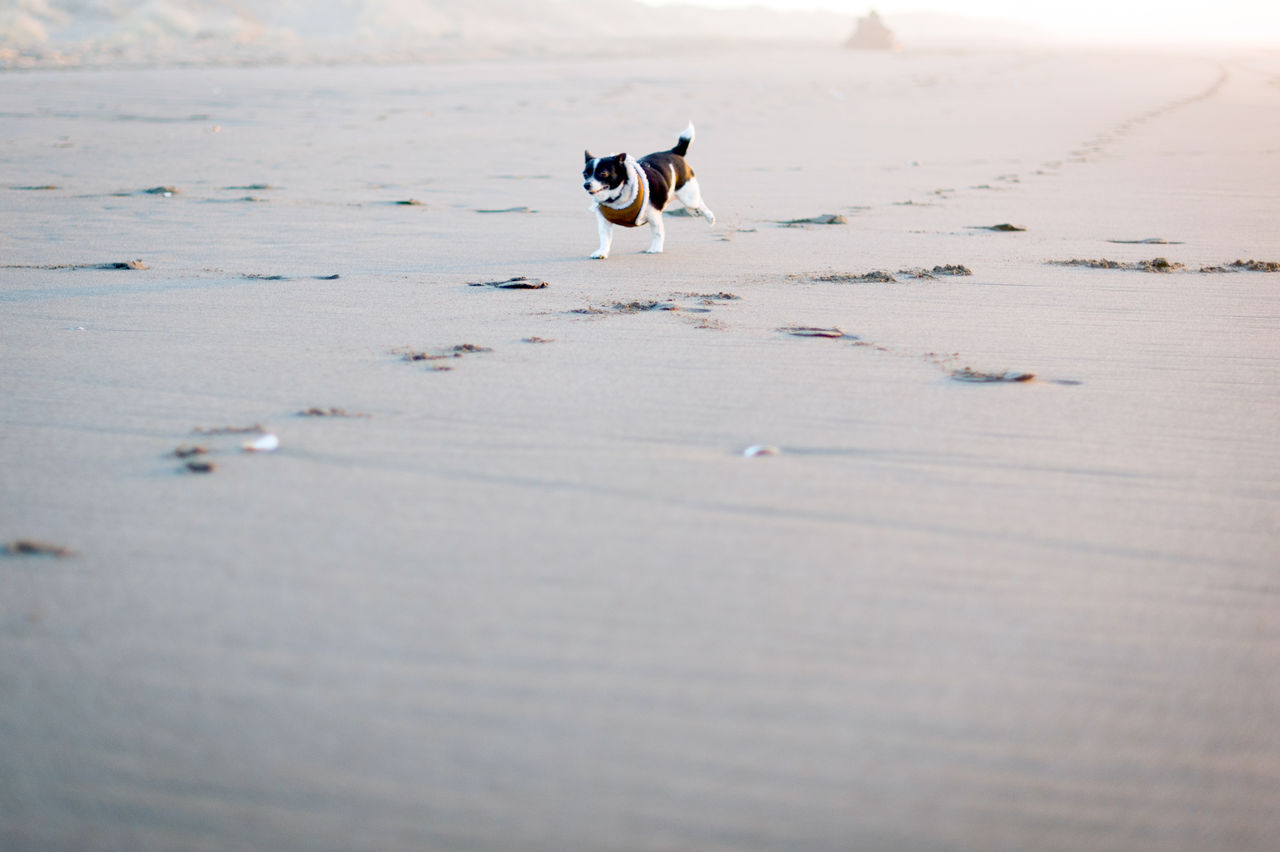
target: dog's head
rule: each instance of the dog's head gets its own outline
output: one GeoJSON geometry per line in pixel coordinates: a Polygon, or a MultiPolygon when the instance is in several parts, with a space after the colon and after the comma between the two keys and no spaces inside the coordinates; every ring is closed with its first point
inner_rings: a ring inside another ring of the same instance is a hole
{"type": "Polygon", "coordinates": [[[587,150],[585,156],[586,163],[583,171],[584,189],[594,197],[602,194],[611,195],[626,183],[628,176],[625,165],[626,153],[603,157],[595,157],[587,150]]]}

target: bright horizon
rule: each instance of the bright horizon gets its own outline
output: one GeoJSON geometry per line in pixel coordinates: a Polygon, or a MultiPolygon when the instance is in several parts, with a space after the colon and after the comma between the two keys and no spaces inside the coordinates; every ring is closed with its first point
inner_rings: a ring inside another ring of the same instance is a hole
{"type": "Polygon", "coordinates": [[[653,5],[693,5],[714,8],[736,8],[763,6],[786,10],[825,10],[858,17],[874,9],[887,18],[904,13],[929,12],[970,17],[998,19],[1039,29],[1050,35],[1076,41],[1159,43],[1218,42],[1270,43],[1280,49],[1280,3],[1262,3],[1255,0],[1220,0],[1214,3],[1167,0],[1160,2],[1145,0],[1123,4],[1098,0],[1051,0],[1029,4],[1023,0],[643,0],[653,5]]]}

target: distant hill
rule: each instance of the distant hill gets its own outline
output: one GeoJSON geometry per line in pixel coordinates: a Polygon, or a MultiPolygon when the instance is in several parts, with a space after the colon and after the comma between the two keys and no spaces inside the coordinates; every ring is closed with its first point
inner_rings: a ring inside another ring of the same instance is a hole
{"type": "MultiPolygon", "coordinates": [[[[853,31],[856,17],[824,12],[785,12],[758,7],[723,11],[690,6],[651,7],[635,0],[377,0],[112,0],[10,0],[0,11],[0,66],[37,65],[287,62],[419,59],[441,57],[583,53],[641,53],[682,41],[773,41],[842,43],[853,31]]],[[[908,51],[915,42],[935,44],[972,38],[961,33],[990,32],[993,25],[945,16],[907,15],[887,19],[908,51]]]]}

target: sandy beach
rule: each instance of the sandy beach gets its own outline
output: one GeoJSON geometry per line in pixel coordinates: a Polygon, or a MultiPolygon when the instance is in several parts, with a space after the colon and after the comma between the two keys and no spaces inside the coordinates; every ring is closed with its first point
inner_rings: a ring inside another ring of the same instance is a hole
{"type": "Polygon", "coordinates": [[[1280,53],[1011,50],[855,54],[831,45],[765,48],[723,44],[616,58],[553,56],[395,64],[0,71],[0,543],[0,831],[3,850],[1267,850],[1280,834],[1280,259],[1280,53]],[[691,118],[698,132],[688,155],[718,222],[670,216],[664,254],[646,255],[647,232],[618,232],[609,260],[589,261],[597,233],[579,175],[583,151],[644,153],[669,148],[691,118]],[[475,286],[520,276],[548,283],[538,290],[475,286]],[[241,450],[265,432],[279,438],[274,453],[241,450]],[[67,549],[65,556],[20,553],[22,542],[67,549]]]}

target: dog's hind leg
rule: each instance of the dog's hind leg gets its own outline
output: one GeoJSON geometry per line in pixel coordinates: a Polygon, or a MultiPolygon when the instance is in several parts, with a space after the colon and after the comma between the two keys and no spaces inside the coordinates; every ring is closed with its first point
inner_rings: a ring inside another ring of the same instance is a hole
{"type": "Polygon", "coordinates": [[[598,249],[590,257],[594,259],[604,259],[608,258],[611,248],[612,242],[612,234],[613,226],[597,208],[596,212],[600,244],[598,249]]]}
{"type": "Polygon", "coordinates": [[[684,185],[675,191],[676,198],[693,214],[702,216],[707,219],[709,225],[713,225],[715,221],[715,215],[705,204],[701,196],[697,178],[693,176],[684,185]]]}

